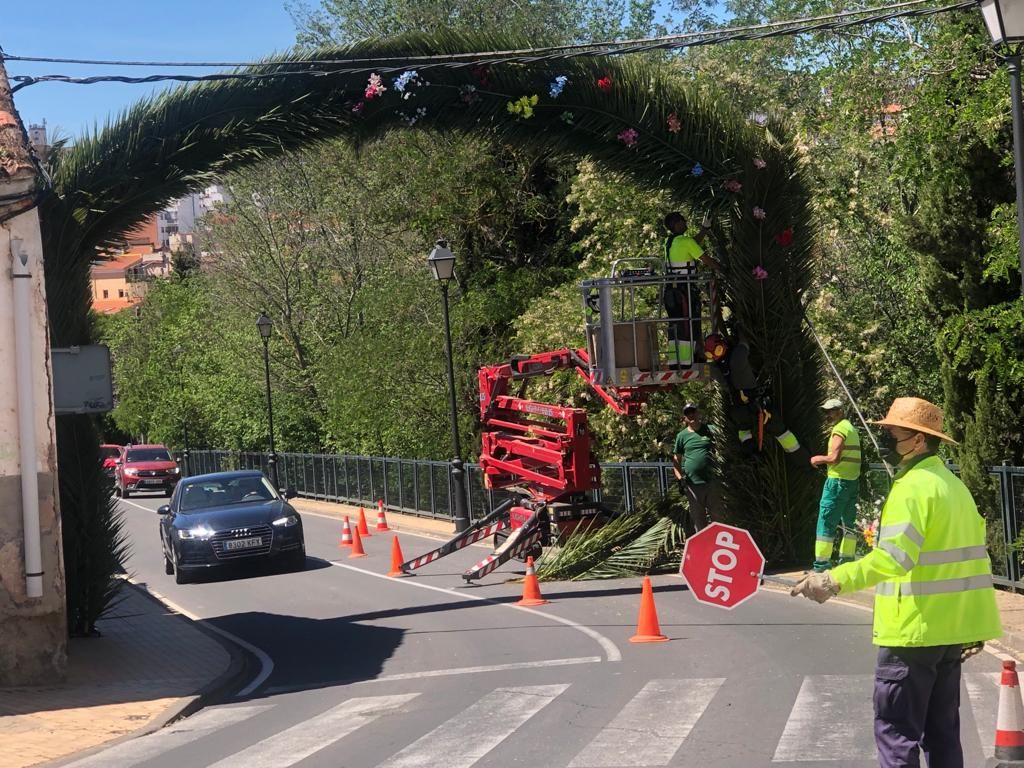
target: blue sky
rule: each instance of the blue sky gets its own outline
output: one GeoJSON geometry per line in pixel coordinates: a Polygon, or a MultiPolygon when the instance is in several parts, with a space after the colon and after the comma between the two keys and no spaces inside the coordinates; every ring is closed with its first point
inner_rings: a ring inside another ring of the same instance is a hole
{"type": "MultiPolygon", "coordinates": [[[[0,27],[0,44],[7,54],[129,60],[250,60],[292,47],[296,29],[281,0],[96,0],[45,0],[41,2],[4,2],[3,23],[0,27]]],[[[157,85],[37,83],[15,94],[15,103],[26,124],[47,121],[48,128],[72,138],[162,86],[157,85]]],[[[60,74],[82,76],[102,74],[145,74],[166,73],[167,69],[122,68],[7,61],[8,74],[60,74]]]]}

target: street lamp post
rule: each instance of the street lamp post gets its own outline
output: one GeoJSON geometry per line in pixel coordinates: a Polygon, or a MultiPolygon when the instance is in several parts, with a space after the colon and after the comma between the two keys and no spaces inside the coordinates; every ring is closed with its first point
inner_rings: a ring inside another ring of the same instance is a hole
{"type": "Polygon", "coordinates": [[[438,240],[427,259],[434,278],[441,285],[443,321],[445,331],[449,401],[449,411],[451,426],[453,453],[450,468],[454,497],[454,524],[456,532],[463,532],[469,527],[466,493],[465,474],[460,456],[460,443],[458,429],[457,407],[448,298],[448,285],[454,275],[455,257],[444,240],[438,240]]]}
{"type": "Polygon", "coordinates": [[[1024,296],[1024,109],[1022,105],[1021,82],[1021,56],[1024,45],[1024,0],[980,0],[979,5],[986,26],[995,47],[1007,49],[1007,53],[1001,56],[1006,61],[1011,87],[1011,94],[1018,231],[1019,245],[1019,259],[1021,278],[1021,292],[1024,296]]]}
{"type": "Polygon", "coordinates": [[[268,465],[272,481],[276,490],[280,488],[277,465],[273,426],[272,400],[270,378],[269,355],[269,340],[272,333],[273,322],[265,313],[261,312],[256,323],[263,345],[263,351],[265,374],[269,444],[268,465]]]}
{"type": "Polygon", "coordinates": [[[172,350],[176,364],[178,384],[181,397],[181,418],[184,446],[182,457],[183,473],[186,476],[190,475],[189,458],[188,418],[185,409],[185,393],[183,384],[182,367],[182,357],[185,351],[184,348],[179,345],[172,350]]]}

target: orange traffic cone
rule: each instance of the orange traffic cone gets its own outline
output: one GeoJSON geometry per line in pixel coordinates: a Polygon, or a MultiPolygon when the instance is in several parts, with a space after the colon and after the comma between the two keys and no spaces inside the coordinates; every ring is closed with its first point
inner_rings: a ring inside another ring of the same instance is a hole
{"type": "Polygon", "coordinates": [[[636,634],[630,638],[630,642],[635,643],[662,642],[670,639],[661,633],[656,610],[650,578],[645,576],[643,583],[640,609],[636,634]]]}
{"type": "Polygon", "coordinates": [[[367,556],[362,544],[360,533],[357,526],[353,531],[352,551],[348,557],[351,558],[359,558],[367,556]]]}
{"type": "Polygon", "coordinates": [[[376,529],[378,531],[389,531],[390,529],[387,523],[383,502],[381,499],[378,503],[378,509],[376,529]]]}
{"type": "Polygon", "coordinates": [[[339,548],[351,548],[353,541],[351,524],[347,515],[344,518],[342,529],[341,539],[338,545],[339,548]]]}
{"type": "Polygon", "coordinates": [[[408,575],[401,568],[404,558],[400,546],[398,537],[396,534],[393,539],[391,554],[391,569],[387,576],[392,577],[403,577],[408,575]]]}
{"type": "Polygon", "coordinates": [[[995,756],[999,761],[997,768],[1016,766],[1024,766],[1024,709],[1015,660],[1003,661],[995,739],[995,756]]]}
{"type": "Polygon", "coordinates": [[[364,508],[360,505],[359,512],[359,516],[357,528],[360,535],[364,537],[368,537],[371,535],[369,531],[365,515],[364,508]]]}
{"type": "Polygon", "coordinates": [[[521,600],[516,603],[516,605],[527,606],[534,606],[548,603],[549,601],[543,598],[539,588],[539,584],[535,574],[533,557],[528,557],[527,562],[527,568],[524,583],[523,594],[521,600]]]}

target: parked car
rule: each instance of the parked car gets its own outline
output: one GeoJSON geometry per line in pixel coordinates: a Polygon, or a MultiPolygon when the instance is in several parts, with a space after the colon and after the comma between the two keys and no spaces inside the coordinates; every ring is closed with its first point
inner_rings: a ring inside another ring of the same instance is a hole
{"type": "Polygon", "coordinates": [[[294,571],[304,569],[306,558],[303,525],[300,515],[287,501],[295,496],[294,491],[278,492],[261,472],[252,470],[206,474],[182,479],[168,504],[156,510],[160,516],[159,528],[166,573],[174,576],[178,584],[185,583],[197,572],[214,567],[262,560],[279,561],[294,571]]]}
{"type": "Polygon", "coordinates": [[[180,478],[180,469],[165,446],[154,444],[124,446],[116,463],[115,479],[117,491],[122,498],[128,498],[134,491],[162,491],[166,496],[170,497],[180,478]]]}
{"type": "Polygon", "coordinates": [[[102,468],[104,473],[111,478],[115,478],[116,472],[116,463],[122,451],[123,446],[112,444],[103,444],[100,446],[102,461],[102,468]]]}

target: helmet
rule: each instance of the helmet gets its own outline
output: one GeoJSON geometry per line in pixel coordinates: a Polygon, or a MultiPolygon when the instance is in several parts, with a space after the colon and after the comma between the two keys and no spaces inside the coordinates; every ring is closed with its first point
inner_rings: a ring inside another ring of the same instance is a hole
{"type": "Polygon", "coordinates": [[[728,352],[728,346],[723,335],[714,332],[705,338],[704,347],[706,359],[710,361],[717,362],[725,359],[728,352]]]}

